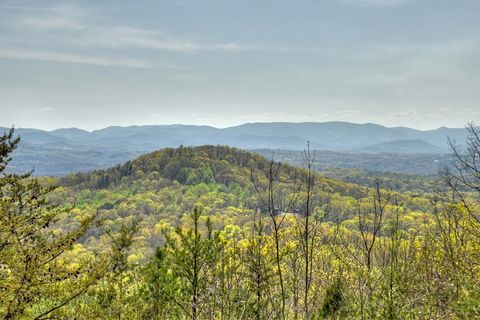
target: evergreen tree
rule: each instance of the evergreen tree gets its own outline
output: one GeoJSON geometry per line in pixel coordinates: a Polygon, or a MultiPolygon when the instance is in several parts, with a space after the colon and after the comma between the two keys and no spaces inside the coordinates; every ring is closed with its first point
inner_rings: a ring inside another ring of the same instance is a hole
{"type": "Polygon", "coordinates": [[[29,174],[19,175],[6,173],[11,154],[19,144],[20,139],[14,137],[14,129],[0,136],[0,319],[44,319],[81,295],[100,278],[108,259],[89,255],[73,256],[74,245],[87,231],[95,218],[95,214],[76,217],[76,223],[66,226],[61,223],[70,215],[70,208],[62,208],[46,200],[53,188],[44,186],[29,174]]]}

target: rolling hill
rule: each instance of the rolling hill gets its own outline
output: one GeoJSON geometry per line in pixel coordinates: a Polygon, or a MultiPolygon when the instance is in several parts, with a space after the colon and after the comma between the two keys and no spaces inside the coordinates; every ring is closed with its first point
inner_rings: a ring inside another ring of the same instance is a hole
{"type": "MultiPolygon", "coordinates": [[[[304,149],[309,141],[311,148],[331,152],[374,154],[382,153],[429,154],[448,153],[447,137],[451,137],[459,141],[465,141],[466,130],[460,129],[439,128],[435,130],[425,131],[402,127],[389,128],[375,124],[358,124],[343,122],[332,122],[316,123],[312,122],[298,123],[275,122],[277,123],[250,123],[222,129],[207,126],[177,125],[110,127],[90,132],[75,128],[46,131],[35,129],[17,129],[17,134],[21,136],[23,142],[16,152],[10,169],[16,172],[34,170],[36,175],[64,175],[71,172],[92,170],[107,167],[130,160],[141,154],[168,147],[177,147],[181,145],[195,146],[208,144],[213,145],[228,145],[245,149],[275,149],[299,151],[304,149]]],[[[4,132],[7,128],[0,128],[4,132]]]]}

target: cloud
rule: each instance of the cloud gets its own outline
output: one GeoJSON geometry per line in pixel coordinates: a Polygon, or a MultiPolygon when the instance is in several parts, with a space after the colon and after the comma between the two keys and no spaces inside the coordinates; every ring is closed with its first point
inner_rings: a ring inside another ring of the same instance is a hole
{"type": "Polygon", "coordinates": [[[253,47],[242,45],[235,43],[203,43],[186,38],[170,35],[163,32],[129,27],[120,27],[91,27],[78,38],[77,44],[113,48],[126,47],[145,48],[150,49],[188,53],[203,51],[227,51],[254,50],[253,47]]]}
{"type": "Polygon", "coordinates": [[[3,9],[11,10],[28,11],[60,11],[64,10],[62,8],[54,7],[39,7],[25,6],[5,5],[0,5],[0,8],[3,9]]]}
{"type": "Polygon", "coordinates": [[[410,119],[419,115],[419,114],[416,110],[412,109],[408,109],[403,111],[397,112],[392,114],[391,117],[395,119],[410,119]]]}
{"type": "Polygon", "coordinates": [[[252,46],[241,45],[233,42],[210,43],[195,41],[189,38],[172,35],[161,31],[144,29],[125,26],[108,26],[96,24],[90,24],[82,19],[82,14],[71,8],[70,7],[69,12],[65,12],[60,15],[55,12],[41,16],[37,15],[33,17],[24,17],[19,20],[20,24],[33,32],[56,31],[60,37],[75,45],[88,46],[93,46],[107,48],[121,48],[125,47],[140,48],[187,53],[202,51],[228,51],[251,50],[263,50],[263,48],[256,48],[252,46]]]}
{"type": "Polygon", "coordinates": [[[288,47],[261,45],[240,44],[233,42],[202,42],[183,37],[174,36],[163,32],[129,27],[120,27],[92,27],[87,30],[75,40],[76,43],[82,45],[116,48],[127,47],[152,49],[166,51],[171,51],[185,53],[220,51],[232,52],[237,51],[273,51],[277,52],[284,51],[300,51],[306,49],[301,47],[288,47]]]}
{"type": "Polygon", "coordinates": [[[344,110],[339,110],[335,112],[335,115],[340,118],[343,119],[349,119],[358,117],[359,114],[361,114],[361,111],[356,109],[342,109],[344,110]]]}
{"type": "Polygon", "coordinates": [[[30,17],[28,18],[24,18],[22,21],[23,24],[35,29],[48,30],[62,29],[63,30],[80,30],[85,28],[85,26],[81,24],[77,21],[75,19],[63,17],[54,17],[46,19],[42,18],[34,17],[30,17]]]}
{"type": "Polygon", "coordinates": [[[95,29],[91,28],[79,38],[78,43],[84,45],[92,45],[115,48],[118,47],[134,47],[147,48],[170,51],[191,52],[201,49],[199,45],[186,40],[165,36],[157,32],[153,31],[127,27],[111,27],[109,28],[101,28],[95,29]]]}
{"type": "MultiPolygon", "coordinates": [[[[43,34],[47,31],[49,37],[55,36],[57,43],[86,47],[115,49],[124,48],[130,48],[147,49],[185,53],[206,52],[298,52],[325,50],[325,48],[311,47],[237,43],[233,41],[207,41],[193,37],[177,35],[162,31],[121,25],[106,25],[102,23],[92,21],[90,14],[81,8],[67,5],[41,8],[20,7],[26,10],[38,9],[45,12],[25,13],[16,18],[23,33],[26,31],[35,34],[43,34]]],[[[341,0],[345,1],[356,1],[354,0],[341,0]]]]}
{"type": "Polygon", "coordinates": [[[146,68],[150,66],[148,63],[140,60],[128,58],[115,58],[107,57],[109,58],[86,56],[67,53],[63,53],[39,51],[35,52],[29,51],[19,51],[0,50],[0,59],[25,60],[58,62],[80,64],[94,65],[108,67],[115,66],[119,67],[140,68],[146,68]]]}

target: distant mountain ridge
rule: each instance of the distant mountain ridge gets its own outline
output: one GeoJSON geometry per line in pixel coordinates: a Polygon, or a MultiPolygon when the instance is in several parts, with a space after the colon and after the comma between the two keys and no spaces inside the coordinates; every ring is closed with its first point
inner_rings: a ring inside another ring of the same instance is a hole
{"type": "MultiPolygon", "coordinates": [[[[441,128],[425,131],[403,127],[390,128],[371,123],[359,124],[344,122],[307,122],[299,123],[279,122],[251,123],[225,128],[216,128],[208,126],[184,125],[155,125],[122,127],[114,126],[90,132],[75,128],[58,129],[50,131],[22,128],[16,129],[16,133],[22,137],[22,144],[14,156],[13,167],[17,170],[30,170],[34,167],[37,174],[65,174],[69,172],[103,168],[129,160],[141,154],[168,147],[177,147],[181,145],[197,146],[204,145],[224,145],[251,150],[262,149],[304,150],[308,141],[313,149],[350,153],[404,153],[408,154],[423,153],[448,153],[447,136],[459,142],[464,142],[468,131],[462,128],[441,128]]],[[[9,129],[0,127],[1,132],[9,129]]]]}
{"type": "Polygon", "coordinates": [[[422,140],[447,151],[446,137],[450,136],[460,141],[464,140],[467,132],[462,128],[441,128],[425,131],[403,127],[386,127],[373,123],[360,124],[345,122],[306,122],[300,123],[278,122],[248,123],[237,126],[225,128],[216,128],[208,126],[184,125],[152,125],[123,127],[113,126],[91,132],[75,128],[66,128],[47,131],[36,129],[17,129],[17,133],[26,141],[37,144],[48,144],[58,142],[79,143],[89,145],[95,145],[109,143],[124,143],[127,138],[131,144],[137,144],[140,149],[155,147],[175,146],[178,141],[183,141],[189,145],[220,144],[237,146],[251,149],[265,147],[298,150],[304,149],[306,141],[310,141],[311,146],[317,149],[336,151],[350,151],[375,144],[404,140],[422,140]],[[143,138],[147,141],[131,141],[135,138],[143,138]],[[290,144],[285,147],[284,143],[290,144]]]}

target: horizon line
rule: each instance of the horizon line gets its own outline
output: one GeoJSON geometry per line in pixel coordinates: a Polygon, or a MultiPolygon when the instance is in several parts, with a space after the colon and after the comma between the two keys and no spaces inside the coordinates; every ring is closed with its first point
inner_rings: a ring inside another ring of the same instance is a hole
{"type": "Polygon", "coordinates": [[[0,125],[0,128],[7,129],[14,128],[15,130],[19,129],[30,130],[38,130],[47,132],[51,132],[61,130],[69,130],[74,129],[84,131],[90,133],[111,128],[122,128],[143,127],[182,126],[203,127],[207,127],[220,130],[238,127],[245,125],[260,124],[318,124],[339,123],[357,125],[374,125],[383,127],[388,129],[403,128],[426,132],[441,129],[465,129],[465,127],[455,127],[441,126],[428,129],[422,129],[413,127],[398,125],[400,126],[389,126],[373,122],[356,122],[337,120],[333,120],[329,121],[259,121],[247,122],[236,125],[224,126],[216,126],[205,124],[183,123],[155,124],[147,124],[111,125],[90,130],[79,127],[71,126],[73,127],[62,127],[51,129],[28,127],[17,127],[14,125],[8,126],[0,125]]]}

